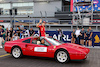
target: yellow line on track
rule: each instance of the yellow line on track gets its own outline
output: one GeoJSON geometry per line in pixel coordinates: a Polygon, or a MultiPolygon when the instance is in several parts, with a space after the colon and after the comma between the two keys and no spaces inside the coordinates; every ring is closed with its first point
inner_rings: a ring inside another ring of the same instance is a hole
{"type": "Polygon", "coordinates": [[[11,55],[9,54],[4,54],[6,55],[1,55],[0,58],[3,57],[11,55]]]}

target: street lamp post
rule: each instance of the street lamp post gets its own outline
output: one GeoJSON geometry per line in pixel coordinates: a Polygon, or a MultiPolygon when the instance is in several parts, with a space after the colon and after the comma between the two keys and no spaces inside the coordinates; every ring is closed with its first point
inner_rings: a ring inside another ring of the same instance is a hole
{"type": "Polygon", "coordinates": [[[12,18],[12,13],[13,15],[12,10],[12,2],[10,2],[10,8],[11,6],[10,13],[10,17],[11,27],[13,27],[12,18]]]}
{"type": "Polygon", "coordinates": [[[28,14],[29,22],[29,31],[30,29],[30,22],[31,18],[28,14]]]}

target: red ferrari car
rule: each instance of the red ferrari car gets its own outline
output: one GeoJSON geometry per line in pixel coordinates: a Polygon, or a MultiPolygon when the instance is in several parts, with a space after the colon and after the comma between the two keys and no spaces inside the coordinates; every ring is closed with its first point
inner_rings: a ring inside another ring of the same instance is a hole
{"type": "Polygon", "coordinates": [[[18,58],[22,57],[23,55],[34,56],[44,57],[55,58],[58,62],[63,63],[68,62],[70,60],[82,60],[87,58],[87,54],[88,54],[90,50],[87,48],[76,44],[68,43],[62,43],[57,41],[52,38],[44,37],[39,37],[41,38],[37,37],[29,37],[27,38],[21,39],[13,41],[10,41],[6,42],[4,48],[7,53],[11,53],[13,57],[17,59],[18,58]],[[44,40],[44,44],[41,44],[41,40],[44,40]]]}

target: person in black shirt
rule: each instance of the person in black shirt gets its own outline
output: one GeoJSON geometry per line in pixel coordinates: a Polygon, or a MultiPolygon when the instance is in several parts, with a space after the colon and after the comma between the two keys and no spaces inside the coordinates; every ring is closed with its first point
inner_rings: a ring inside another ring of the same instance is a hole
{"type": "Polygon", "coordinates": [[[88,45],[90,33],[89,29],[87,29],[87,31],[85,33],[85,41],[86,45],[88,45]]]}
{"type": "Polygon", "coordinates": [[[10,41],[12,39],[13,33],[14,33],[13,28],[10,28],[10,32],[9,30],[10,36],[10,41]]]}
{"type": "Polygon", "coordinates": [[[60,27],[57,31],[58,31],[58,35],[60,35],[60,40],[62,41],[64,40],[62,40],[64,36],[63,31],[60,27]]]}
{"type": "Polygon", "coordinates": [[[71,37],[71,43],[75,43],[75,37],[76,39],[75,30],[74,28],[71,34],[72,39],[71,37]]]}
{"type": "Polygon", "coordinates": [[[18,27],[19,29],[17,31],[18,36],[20,37],[20,33],[22,33],[22,29],[21,31],[20,27],[18,27]]]}
{"type": "Polygon", "coordinates": [[[80,39],[80,44],[83,45],[84,45],[84,37],[85,31],[83,27],[81,31],[80,34],[81,32],[80,39]]]}
{"type": "Polygon", "coordinates": [[[30,36],[33,36],[35,34],[35,30],[34,32],[33,28],[29,28],[31,29],[29,30],[30,36]]]}
{"type": "Polygon", "coordinates": [[[93,31],[91,27],[89,27],[90,36],[89,37],[89,46],[92,46],[92,39],[93,31]]]}
{"type": "Polygon", "coordinates": [[[6,28],[6,41],[9,41],[10,37],[9,39],[10,35],[9,37],[10,30],[9,32],[8,28],[6,28]]]}

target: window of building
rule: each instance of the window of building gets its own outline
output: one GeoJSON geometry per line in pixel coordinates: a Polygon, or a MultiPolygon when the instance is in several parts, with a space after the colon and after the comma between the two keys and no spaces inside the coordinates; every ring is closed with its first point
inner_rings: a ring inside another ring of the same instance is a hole
{"type": "Polygon", "coordinates": [[[12,8],[13,9],[14,8],[18,9],[17,10],[18,15],[30,15],[34,13],[33,7],[34,9],[34,3],[32,2],[28,2],[26,3],[12,3],[12,7],[11,8],[11,3],[1,3],[0,5],[0,9],[1,15],[9,15],[10,14],[9,10],[12,8]]]}
{"type": "Polygon", "coordinates": [[[30,15],[34,13],[33,9],[34,7],[34,3],[30,2],[28,3],[13,3],[13,8],[17,8],[17,11],[18,15],[30,15]]]}
{"type": "Polygon", "coordinates": [[[11,3],[2,3],[4,4],[0,4],[0,9],[1,15],[9,15],[9,9],[11,9],[10,4],[11,3]]]}

